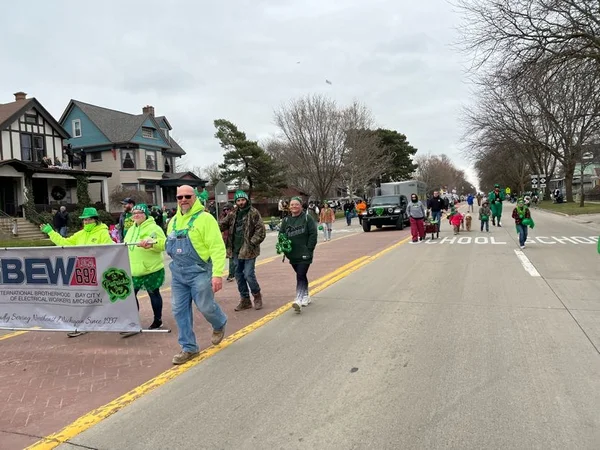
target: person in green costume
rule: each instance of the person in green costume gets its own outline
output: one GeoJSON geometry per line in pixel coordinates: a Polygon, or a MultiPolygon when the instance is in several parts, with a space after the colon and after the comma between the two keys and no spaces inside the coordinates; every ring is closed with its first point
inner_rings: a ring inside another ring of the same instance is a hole
{"type": "Polygon", "coordinates": [[[519,198],[517,202],[517,206],[513,211],[512,216],[515,221],[516,229],[519,236],[519,240],[520,248],[524,249],[528,234],[528,227],[534,228],[535,225],[531,217],[530,210],[526,205],[523,198],[519,198]]]}
{"type": "Polygon", "coordinates": [[[279,234],[279,242],[277,247],[278,253],[284,253],[296,273],[297,282],[296,287],[296,299],[292,306],[297,313],[301,313],[301,308],[309,305],[311,301],[309,294],[307,273],[313,260],[314,251],[317,244],[318,236],[317,225],[314,219],[305,211],[303,211],[302,202],[299,197],[293,197],[289,205],[291,215],[283,218],[279,234]]]}
{"type": "Polygon", "coordinates": [[[494,190],[489,193],[488,198],[492,215],[492,224],[495,226],[501,227],[502,203],[505,198],[505,192],[500,189],[500,184],[495,184],[494,190]]]}
{"type": "MultiPolygon", "coordinates": [[[[82,246],[99,245],[114,244],[109,232],[108,226],[100,222],[98,213],[95,207],[86,207],[79,218],[83,221],[83,229],[66,238],[57,233],[50,224],[42,224],[40,227],[41,231],[47,234],[49,238],[55,245],[64,247],[69,246],[82,246]]],[[[66,334],[70,337],[76,337],[88,333],[85,331],[74,331],[66,334]]]]}
{"type": "Polygon", "coordinates": [[[162,313],[163,301],[160,291],[165,279],[164,256],[166,237],[161,227],[157,225],[154,218],[150,216],[150,211],[146,204],[141,203],[134,206],[131,211],[134,223],[125,236],[125,241],[128,245],[130,264],[135,296],[139,308],[139,303],[137,297],[139,290],[144,289],[148,292],[154,316],[154,320],[148,329],[156,329],[162,327],[162,313]]]}

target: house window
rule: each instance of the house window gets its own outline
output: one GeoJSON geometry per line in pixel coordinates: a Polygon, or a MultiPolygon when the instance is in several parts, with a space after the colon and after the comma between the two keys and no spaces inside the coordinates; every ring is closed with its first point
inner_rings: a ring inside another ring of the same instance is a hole
{"type": "Polygon", "coordinates": [[[43,136],[35,136],[34,134],[33,139],[33,145],[34,157],[36,162],[40,162],[45,155],[44,143],[44,139],[43,136]]]}
{"type": "Polygon", "coordinates": [[[148,195],[150,198],[150,204],[152,205],[156,205],[156,186],[154,185],[145,185],[145,190],[148,195]]]}
{"type": "Polygon", "coordinates": [[[135,152],[134,150],[126,149],[121,149],[121,159],[122,169],[127,170],[129,170],[136,169],[135,152]]]}
{"type": "Polygon", "coordinates": [[[154,130],[151,128],[146,127],[142,127],[142,136],[145,138],[150,138],[150,139],[154,138],[154,130]]]}
{"type": "Polygon", "coordinates": [[[22,161],[32,161],[32,154],[33,156],[32,147],[32,135],[22,134],[20,135],[21,145],[21,157],[22,161]]]}
{"type": "Polygon", "coordinates": [[[26,134],[20,134],[21,148],[21,160],[31,162],[40,162],[45,155],[44,140],[43,136],[34,135],[26,134]]]}
{"type": "Polygon", "coordinates": [[[25,122],[31,124],[37,124],[37,116],[34,114],[26,114],[25,117],[25,122]]]}
{"type": "Polygon", "coordinates": [[[102,161],[102,152],[95,152],[90,154],[90,158],[91,162],[98,162],[102,161]]]}
{"type": "Polygon", "coordinates": [[[173,158],[170,156],[166,156],[164,157],[165,163],[165,172],[168,173],[172,173],[174,172],[173,163],[173,158]]]}
{"type": "Polygon", "coordinates": [[[82,136],[81,121],[78,119],[72,121],[72,134],[74,138],[80,137],[82,136]]]}
{"type": "Polygon", "coordinates": [[[154,151],[146,151],[146,159],[145,157],[146,165],[146,169],[149,170],[157,170],[156,159],[156,152],[154,151]]]}
{"type": "Polygon", "coordinates": [[[169,135],[169,131],[168,128],[161,128],[161,129],[163,133],[167,139],[168,140],[170,139],[169,135]]]}
{"type": "Polygon", "coordinates": [[[136,183],[123,183],[122,186],[123,190],[138,190],[138,184],[136,183]]]}

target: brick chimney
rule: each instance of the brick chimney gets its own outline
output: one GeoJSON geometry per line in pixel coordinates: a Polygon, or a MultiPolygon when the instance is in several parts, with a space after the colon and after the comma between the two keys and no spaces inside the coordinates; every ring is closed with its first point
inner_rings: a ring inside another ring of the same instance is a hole
{"type": "Polygon", "coordinates": [[[27,96],[28,95],[24,92],[20,91],[15,93],[14,92],[15,100],[16,101],[21,101],[26,100],[27,96]]]}
{"type": "Polygon", "coordinates": [[[148,106],[144,106],[142,110],[143,112],[143,114],[149,114],[152,116],[156,115],[155,114],[155,110],[153,106],[147,105],[148,106]]]}

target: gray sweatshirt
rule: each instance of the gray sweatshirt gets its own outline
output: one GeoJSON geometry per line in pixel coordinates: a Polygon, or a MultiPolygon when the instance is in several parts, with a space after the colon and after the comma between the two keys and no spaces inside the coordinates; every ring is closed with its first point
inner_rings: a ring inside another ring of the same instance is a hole
{"type": "Polygon", "coordinates": [[[423,219],[426,215],[426,211],[423,204],[420,200],[415,203],[409,201],[406,211],[407,216],[417,219],[423,219]]]}

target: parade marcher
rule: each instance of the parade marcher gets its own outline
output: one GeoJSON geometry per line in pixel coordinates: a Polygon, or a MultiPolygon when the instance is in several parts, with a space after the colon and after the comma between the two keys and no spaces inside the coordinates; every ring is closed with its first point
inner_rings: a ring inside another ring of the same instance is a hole
{"type": "Polygon", "coordinates": [[[333,224],[335,220],[335,214],[334,212],[327,203],[324,203],[319,216],[319,223],[323,228],[324,238],[325,242],[331,240],[332,228],[333,224]]]}
{"type": "Polygon", "coordinates": [[[477,203],[480,208],[482,200],[482,195],[479,191],[476,195],[477,203]]]}
{"type": "Polygon", "coordinates": [[[427,209],[431,212],[431,216],[432,220],[437,222],[438,231],[440,230],[441,222],[442,210],[447,210],[447,204],[445,200],[440,197],[440,193],[438,191],[434,191],[433,196],[427,200],[427,209]]]}
{"type": "Polygon", "coordinates": [[[118,226],[120,234],[120,242],[124,242],[124,238],[126,234],[128,229],[133,225],[133,221],[131,212],[133,207],[137,203],[133,199],[128,197],[124,199],[121,203],[123,207],[123,211],[120,216],[118,226]]]}
{"type": "Polygon", "coordinates": [[[219,222],[221,231],[229,231],[226,245],[228,258],[233,258],[236,268],[235,275],[241,302],[236,306],[235,312],[252,308],[250,292],[254,298],[254,308],[258,310],[263,308],[263,300],[260,286],[256,278],[255,268],[256,260],[260,253],[260,245],[266,237],[266,230],[261,216],[257,209],[253,207],[247,194],[240,189],[233,195],[237,208],[219,222]]]}
{"type": "Polygon", "coordinates": [[[182,364],[199,355],[199,349],[193,327],[192,301],[213,328],[211,343],[217,346],[223,339],[227,317],[215,300],[214,294],[222,289],[222,273],[225,262],[225,247],[217,221],[204,208],[192,187],[188,185],[178,187],[176,197],[178,204],[177,212],[169,222],[166,245],[166,252],[172,259],[170,266],[172,278],[171,286],[173,314],[178,327],[178,341],[182,350],[173,359],[173,364],[182,364]]]}
{"type": "Polygon", "coordinates": [[[467,197],[468,212],[474,212],[474,197],[472,193],[469,193],[467,197]]]}
{"type": "MultiPolygon", "coordinates": [[[[50,240],[57,246],[80,246],[101,245],[112,244],[114,243],[110,235],[107,225],[100,222],[98,213],[96,208],[88,207],[83,210],[80,218],[83,222],[83,229],[75,233],[71,236],[67,238],[61,236],[60,234],[53,230],[52,226],[48,224],[44,224],[40,226],[41,231],[47,234],[50,240]]],[[[67,332],[68,337],[75,337],[88,333],[84,331],[67,332]]]]}
{"type": "Polygon", "coordinates": [[[134,223],[125,237],[125,243],[138,245],[128,245],[130,264],[135,297],[139,308],[139,303],[137,297],[139,290],[144,289],[148,292],[154,317],[149,329],[156,329],[162,327],[162,315],[163,301],[160,291],[165,279],[164,258],[164,253],[166,238],[162,228],[156,222],[152,216],[146,204],[138,204],[132,208],[132,215],[134,223]]]}
{"type": "MultiPolygon", "coordinates": [[[[227,281],[232,282],[235,278],[235,272],[236,266],[233,258],[228,258],[228,272],[227,281]]],[[[233,209],[232,204],[228,203],[222,208],[222,212],[219,218],[219,221],[224,219],[233,209]]],[[[222,232],[223,242],[226,243],[228,239],[229,233],[229,229],[222,232]]]]}
{"type": "Polygon", "coordinates": [[[290,201],[290,209],[291,215],[283,219],[279,235],[277,247],[278,253],[284,253],[296,273],[296,298],[292,306],[297,313],[301,313],[301,308],[309,305],[311,301],[309,293],[309,284],[307,276],[308,271],[313,260],[314,250],[317,244],[317,225],[310,215],[302,210],[301,198],[295,197],[290,201]]]}
{"type": "Polygon", "coordinates": [[[54,215],[53,222],[55,228],[62,237],[67,237],[69,214],[64,205],[60,207],[58,212],[54,215]]]}
{"type": "Polygon", "coordinates": [[[505,195],[504,191],[500,190],[500,185],[495,183],[494,190],[489,193],[488,198],[490,205],[492,216],[492,224],[495,226],[501,227],[502,203],[505,199],[505,195]]]}
{"type": "Polygon", "coordinates": [[[483,204],[479,209],[480,231],[483,231],[485,226],[486,232],[489,232],[489,221],[491,214],[491,210],[487,199],[484,199],[483,204]]]}
{"type": "Polygon", "coordinates": [[[516,230],[519,236],[519,240],[520,248],[523,249],[525,248],[525,244],[528,236],[528,227],[534,228],[534,223],[531,217],[530,210],[528,206],[525,203],[523,198],[519,198],[517,201],[517,205],[512,212],[512,216],[515,221],[516,230]]]}
{"type": "Polygon", "coordinates": [[[419,200],[417,194],[411,194],[411,199],[406,208],[406,213],[410,221],[412,239],[412,243],[422,242],[425,237],[425,231],[424,220],[426,216],[426,210],[422,202],[419,200]]]}
{"type": "Polygon", "coordinates": [[[343,208],[344,213],[346,220],[348,226],[351,226],[352,215],[353,215],[355,207],[353,202],[351,200],[347,200],[344,205],[343,208]]]}

